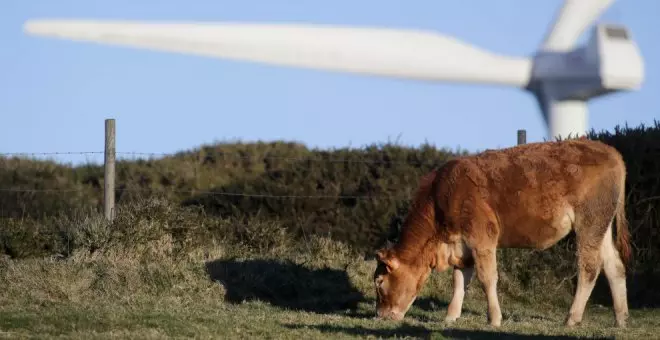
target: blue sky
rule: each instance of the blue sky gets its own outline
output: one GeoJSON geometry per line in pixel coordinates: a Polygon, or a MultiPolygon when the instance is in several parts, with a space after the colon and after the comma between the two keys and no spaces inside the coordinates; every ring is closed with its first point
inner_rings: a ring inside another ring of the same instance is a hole
{"type": "MultiPolygon", "coordinates": [[[[22,31],[23,21],[37,17],[172,20],[287,22],[416,28],[436,30],[498,53],[525,56],[536,51],[562,0],[439,1],[433,0],[328,0],[324,1],[280,0],[199,0],[195,1],[151,0],[3,0],[0,6],[0,85],[0,152],[39,152],[102,151],[104,118],[117,119],[117,151],[168,153],[193,148],[202,144],[225,141],[285,140],[302,142],[313,148],[356,147],[398,139],[401,144],[416,146],[427,141],[439,147],[464,148],[471,151],[515,145],[517,129],[526,128],[529,141],[544,140],[545,127],[535,101],[529,93],[513,88],[445,83],[424,83],[264,65],[26,36],[22,31]]],[[[660,115],[658,96],[660,92],[660,50],[658,46],[660,0],[617,0],[599,20],[624,23],[630,28],[645,58],[646,77],[642,90],[602,97],[590,102],[590,126],[598,130],[611,129],[618,124],[652,124],[660,115]]],[[[63,156],[56,159],[64,162],[103,161],[100,155],[85,157],[63,156]]]]}

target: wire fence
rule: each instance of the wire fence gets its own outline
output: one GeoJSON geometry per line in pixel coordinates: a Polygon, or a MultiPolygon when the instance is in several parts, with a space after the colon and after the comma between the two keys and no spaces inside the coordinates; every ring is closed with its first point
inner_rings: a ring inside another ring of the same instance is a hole
{"type": "MultiPolygon", "coordinates": [[[[134,161],[149,158],[154,161],[169,159],[197,162],[203,161],[203,157],[210,154],[219,162],[230,162],[237,160],[292,162],[312,162],[326,164],[362,164],[377,165],[386,164],[419,165],[423,164],[431,165],[435,162],[424,160],[370,159],[355,159],[331,157],[321,157],[317,154],[301,157],[278,156],[265,154],[257,155],[251,155],[238,152],[230,152],[214,150],[208,154],[203,151],[178,152],[174,153],[153,152],[117,151],[113,154],[125,158],[126,163],[122,164],[118,157],[117,162],[117,171],[121,170],[122,165],[131,165],[134,161]],[[195,153],[199,153],[200,157],[196,157],[195,153]]],[[[347,195],[337,194],[300,195],[284,194],[231,192],[216,190],[205,190],[201,189],[185,190],[170,188],[142,188],[118,186],[112,189],[117,193],[142,193],[150,195],[166,193],[188,195],[239,197],[269,199],[300,200],[344,200],[348,199],[357,200],[404,200],[409,198],[409,193],[403,193],[399,190],[396,194],[347,195]]],[[[94,193],[102,198],[104,189],[103,185],[97,186],[84,185],[74,188],[27,188],[18,186],[14,187],[10,183],[9,187],[0,187],[0,194],[23,194],[27,195],[85,193],[94,193]]],[[[5,159],[17,158],[28,160],[46,160],[53,157],[89,156],[104,157],[106,151],[60,151],[58,152],[8,152],[0,153],[0,160],[5,159]]],[[[70,239],[71,229],[52,229],[45,225],[40,225],[39,234],[44,235],[65,235],[67,240],[70,239]]],[[[154,166],[149,169],[164,177],[177,175],[176,171],[167,174],[167,170],[154,166]]],[[[6,219],[5,212],[0,206],[0,219],[6,219]]],[[[34,199],[27,196],[16,196],[27,201],[34,199]]],[[[102,162],[94,167],[105,167],[102,162]]]]}
{"type": "MultiPolygon", "coordinates": [[[[104,208],[107,218],[112,219],[115,202],[115,194],[127,192],[138,193],[154,193],[154,189],[117,187],[115,184],[116,180],[116,169],[117,157],[150,157],[182,158],[195,159],[194,153],[186,152],[171,153],[124,151],[115,151],[115,119],[105,119],[105,151],[30,152],[20,152],[0,153],[0,158],[70,156],[74,155],[81,156],[103,155],[104,179],[104,186],[97,188],[103,190],[104,208]]],[[[374,165],[383,164],[393,165],[400,164],[415,165],[420,166],[433,164],[418,160],[366,159],[299,157],[264,155],[257,156],[236,152],[224,152],[214,151],[213,156],[223,159],[250,160],[290,162],[305,162],[340,163],[349,164],[353,163],[374,165]]],[[[293,195],[289,194],[283,195],[264,193],[231,192],[214,190],[195,190],[167,189],[168,193],[261,198],[298,199],[376,199],[386,197],[390,199],[398,197],[380,194],[376,195],[293,195]]],[[[34,188],[0,187],[0,192],[9,193],[37,194],[44,193],[66,193],[87,191],[91,188],[42,189],[34,188]]],[[[526,130],[517,130],[517,145],[526,143],[526,130]]],[[[151,168],[162,176],[168,178],[158,168],[151,168]]],[[[199,149],[198,162],[204,154],[203,149],[199,149]]]]}
{"type": "MultiPolygon", "coordinates": [[[[407,154],[395,155],[373,154],[373,159],[366,159],[364,154],[339,157],[331,152],[305,152],[303,156],[277,155],[263,149],[251,154],[249,150],[233,151],[204,147],[194,150],[171,153],[130,151],[116,151],[114,147],[114,130],[110,139],[106,132],[106,147],[104,151],[0,152],[0,166],[3,161],[20,159],[11,166],[21,170],[21,161],[54,161],[60,165],[75,157],[94,157],[95,162],[84,162],[71,169],[87,171],[92,167],[90,174],[96,182],[89,183],[79,177],[68,184],[58,184],[51,173],[32,173],[18,174],[22,179],[5,181],[0,186],[0,200],[10,204],[6,206],[0,204],[0,219],[5,223],[11,223],[38,215],[78,214],[69,207],[82,202],[81,213],[91,207],[95,212],[99,206],[103,206],[104,221],[114,220],[117,210],[115,206],[115,193],[120,201],[130,206],[134,199],[143,195],[148,198],[162,195],[179,200],[188,197],[198,199],[213,196],[284,200],[284,210],[289,204],[294,211],[299,204],[308,205],[307,200],[324,200],[318,205],[344,204],[343,200],[349,200],[348,206],[353,206],[355,200],[366,200],[368,205],[394,207],[393,201],[405,201],[411,199],[413,186],[346,191],[334,188],[320,189],[316,195],[313,188],[288,188],[284,184],[272,192],[266,188],[242,191],[241,185],[234,186],[198,184],[198,169],[205,167],[205,161],[210,157],[215,164],[204,170],[206,176],[213,171],[222,171],[222,162],[227,163],[235,171],[247,165],[270,162],[273,168],[259,169],[268,176],[287,167],[287,163],[296,164],[306,168],[313,164],[317,167],[357,164],[369,165],[361,169],[402,171],[393,168],[400,165],[429,168],[437,167],[443,160],[437,158],[425,159],[418,154],[409,160],[407,154]],[[165,178],[174,182],[185,176],[184,172],[194,169],[193,180],[186,179],[183,188],[172,185],[142,185],[134,176],[140,176],[141,169],[147,169],[154,178],[165,178]],[[135,172],[129,168],[144,160],[154,162],[135,172]],[[353,194],[351,193],[375,192],[371,194],[353,194]],[[243,160],[254,164],[239,164],[243,160]],[[44,199],[42,195],[55,195],[44,199]],[[176,162],[190,163],[182,166],[176,162]]],[[[14,237],[38,238],[42,235],[61,235],[66,241],[66,252],[71,253],[71,240],[75,232],[82,232],[76,223],[71,224],[65,219],[53,224],[36,223],[33,231],[28,224],[24,229],[0,228],[0,238],[3,233],[18,232],[14,237]]],[[[300,227],[304,233],[311,232],[306,222],[295,220],[287,222],[300,227]]],[[[518,131],[518,144],[525,143],[525,134],[518,131]]],[[[233,209],[239,206],[226,202],[233,209]]],[[[450,151],[446,156],[453,157],[450,151]]],[[[310,204],[315,207],[317,201],[310,204]]],[[[174,225],[170,228],[180,228],[174,225]]]]}

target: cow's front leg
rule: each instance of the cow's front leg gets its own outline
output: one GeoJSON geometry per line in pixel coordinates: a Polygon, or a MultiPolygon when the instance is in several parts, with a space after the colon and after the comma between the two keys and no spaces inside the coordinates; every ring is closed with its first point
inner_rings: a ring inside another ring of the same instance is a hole
{"type": "Polygon", "coordinates": [[[502,316],[497,294],[497,285],[498,277],[496,259],[496,249],[493,247],[475,249],[473,253],[478,278],[481,282],[485,293],[487,297],[488,309],[488,319],[491,326],[498,327],[501,325],[502,316]]]}
{"type": "Polygon", "coordinates": [[[468,267],[462,268],[454,267],[453,272],[453,295],[447,310],[447,314],[445,320],[447,322],[452,322],[461,316],[465,293],[473,275],[474,267],[468,267]]]}

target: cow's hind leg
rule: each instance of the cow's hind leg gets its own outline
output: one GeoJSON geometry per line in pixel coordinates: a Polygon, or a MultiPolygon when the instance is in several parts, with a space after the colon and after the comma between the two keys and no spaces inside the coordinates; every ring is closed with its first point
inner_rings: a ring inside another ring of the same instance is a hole
{"type": "Polygon", "coordinates": [[[581,323],[587,302],[595,285],[596,279],[600,272],[601,266],[601,261],[598,247],[586,246],[578,248],[578,278],[577,287],[572,305],[569,312],[566,322],[566,326],[572,326],[581,323]]]}
{"type": "Polygon", "coordinates": [[[606,231],[612,219],[607,219],[608,214],[601,210],[593,210],[583,213],[575,228],[576,233],[578,274],[577,288],[575,293],[573,302],[566,320],[566,326],[573,326],[581,323],[586,305],[594,287],[598,276],[601,270],[603,262],[601,252],[601,248],[606,231]]]}
{"type": "Polygon", "coordinates": [[[628,314],[627,294],[626,283],[625,268],[618,252],[615,247],[612,237],[612,223],[608,228],[601,246],[600,252],[603,263],[604,271],[607,278],[612,296],[613,304],[616,320],[617,327],[625,327],[627,322],[628,314]]]}

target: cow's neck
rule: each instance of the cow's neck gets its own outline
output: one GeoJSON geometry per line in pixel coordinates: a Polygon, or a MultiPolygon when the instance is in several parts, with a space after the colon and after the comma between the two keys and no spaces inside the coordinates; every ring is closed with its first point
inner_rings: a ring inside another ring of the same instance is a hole
{"type": "Polygon", "coordinates": [[[396,253],[401,260],[409,263],[422,261],[426,262],[430,261],[434,257],[438,242],[438,238],[435,215],[434,202],[428,194],[414,202],[405,221],[395,248],[396,253]]]}

